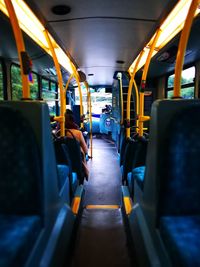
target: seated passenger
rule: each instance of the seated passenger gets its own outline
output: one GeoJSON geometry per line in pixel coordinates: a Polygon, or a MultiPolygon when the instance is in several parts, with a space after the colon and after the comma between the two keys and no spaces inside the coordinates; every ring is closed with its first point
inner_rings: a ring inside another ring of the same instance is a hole
{"type": "Polygon", "coordinates": [[[86,180],[88,180],[89,172],[89,171],[86,164],[86,157],[88,153],[88,149],[86,144],[82,133],[79,129],[78,125],[75,123],[73,113],[71,110],[67,109],[65,115],[65,127],[66,131],[65,134],[67,137],[74,137],[80,144],[82,157],[82,161],[83,169],[86,180]]]}

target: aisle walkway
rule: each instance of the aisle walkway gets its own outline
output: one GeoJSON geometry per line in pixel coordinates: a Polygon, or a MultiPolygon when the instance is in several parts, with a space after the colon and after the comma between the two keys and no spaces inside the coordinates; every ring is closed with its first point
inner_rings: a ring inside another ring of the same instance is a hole
{"type": "Polygon", "coordinates": [[[110,204],[120,205],[121,191],[120,187],[121,185],[120,170],[118,162],[118,157],[115,146],[114,142],[108,139],[97,139],[93,138],[93,159],[88,162],[88,166],[90,170],[90,178],[88,184],[86,181],[85,186],[86,192],[84,205],[93,204],[93,205],[97,204],[106,204],[106,205],[110,204]]]}
{"type": "Polygon", "coordinates": [[[116,149],[112,141],[103,139],[94,139],[94,145],[93,158],[88,165],[90,169],[90,177],[89,181],[85,186],[86,191],[84,203],[85,207],[82,216],[77,237],[76,244],[71,266],[74,267],[127,267],[131,266],[128,250],[126,236],[124,228],[122,215],[120,207],[121,198],[120,187],[121,183],[120,178],[120,172],[117,160],[117,156],[116,149]],[[95,206],[97,205],[115,205],[113,206],[95,206]]]}

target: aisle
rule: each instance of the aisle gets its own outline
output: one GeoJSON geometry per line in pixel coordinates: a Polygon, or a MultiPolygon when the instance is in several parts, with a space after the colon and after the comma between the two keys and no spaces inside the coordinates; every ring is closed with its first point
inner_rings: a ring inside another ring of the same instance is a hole
{"type": "Polygon", "coordinates": [[[88,166],[90,170],[90,174],[89,183],[85,182],[85,187],[86,191],[84,205],[93,204],[110,204],[120,205],[121,191],[120,187],[121,185],[120,170],[118,162],[118,157],[115,145],[113,141],[104,138],[100,139],[94,138],[93,141],[93,159],[88,162],[88,166]]]}
{"type": "Polygon", "coordinates": [[[76,244],[71,266],[72,267],[127,267],[131,266],[126,237],[120,205],[121,199],[121,191],[120,171],[118,163],[118,159],[116,149],[112,141],[104,139],[94,139],[94,147],[93,154],[94,158],[90,161],[88,165],[90,169],[90,177],[89,181],[85,186],[86,192],[84,202],[85,208],[84,208],[77,236],[76,244]]]}

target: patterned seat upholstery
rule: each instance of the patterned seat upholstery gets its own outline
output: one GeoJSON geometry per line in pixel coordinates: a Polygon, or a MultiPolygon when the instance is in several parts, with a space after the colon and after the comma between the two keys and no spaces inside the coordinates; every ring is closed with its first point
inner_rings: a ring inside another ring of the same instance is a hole
{"type": "Polygon", "coordinates": [[[0,165],[0,219],[0,266],[23,266],[33,246],[42,226],[41,191],[41,170],[39,158],[40,158],[39,152],[36,141],[35,136],[29,123],[21,114],[20,112],[10,107],[2,106],[0,108],[0,165]]]}
{"type": "Polygon", "coordinates": [[[200,266],[199,254],[200,250],[200,193],[200,181],[199,177],[200,171],[199,157],[200,151],[200,118],[193,115],[199,113],[200,109],[198,106],[192,106],[178,112],[171,121],[170,126],[169,133],[166,137],[165,142],[165,153],[162,167],[162,178],[160,181],[159,204],[159,211],[158,215],[159,219],[159,224],[161,236],[174,266],[200,266]]]}
{"type": "Polygon", "coordinates": [[[174,266],[189,267],[193,267],[200,266],[200,259],[199,255],[200,249],[200,216],[163,216],[160,221],[160,231],[165,245],[171,257],[174,266]]]}
{"type": "Polygon", "coordinates": [[[149,247],[144,245],[144,250],[143,255],[148,252],[146,259],[152,262],[159,262],[160,266],[199,266],[199,254],[200,226],[199,222],[200,210],[200,181],[199,177],[200,171],[199,157],[200,153],[200,116],[196,115],[200,113],[200,103],[199,99],[190,100],[180,99],[174,99],[170,100],[159,100],[154,102],[152,106],[150,131],[146,162],[145,175],[145,181],[141,201],[138,209],[142,211],[143,219],[139,218],[139,213],[135,214],[140,222],[138,228],[142,231],[144,220],[149,234],[149,242],[152,242],[152,247],[154,250],[154,255],[149,247]]]}
{"type": "Polygon", "coordinates": [[[41,221],[39,216],[34,216],[4,215],[0,215],[0,267],[23,267],[26,260],[40,232],[41,228],[41,221]]]}

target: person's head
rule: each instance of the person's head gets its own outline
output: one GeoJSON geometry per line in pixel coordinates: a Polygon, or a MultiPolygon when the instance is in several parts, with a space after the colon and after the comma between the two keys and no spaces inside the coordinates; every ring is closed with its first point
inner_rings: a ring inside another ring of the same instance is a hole
{"type": "Polygon", "coordinates": [[[74,118],[73,113],[70,109],[67,109],[65,113],[65,121],[74,122],[74,118]]]}
{"type": "Polygon", "coordinates": [[[66,109],[66,113],[69,114],[73,115],[73,111],[69,109],[66,109]]]}
{"type": "Polygon", "coordinates": [[[73,117],[73,112],[69,109],[67,109],[65,113],[65,127],[69,129],[77,129],[79,128],[77,124],[75,122],[74,115],[73,117]]]}

